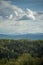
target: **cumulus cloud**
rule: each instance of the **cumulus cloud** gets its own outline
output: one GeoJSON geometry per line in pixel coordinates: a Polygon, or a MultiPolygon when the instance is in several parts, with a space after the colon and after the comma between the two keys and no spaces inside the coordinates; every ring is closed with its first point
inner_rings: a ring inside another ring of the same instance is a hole
{"type": "Polygon", "coordinates": [[[17,21],[18,20],[26,16],[27,19],[29,19],[29,18],[33,20],[35,20],[35,17],[33,13],[30,9],[26,8],[28,9],[24,10],[16,6],[11,4],[11,2],[1,1],[0,7],[1,11],[1,13],[4,13],[2,14],[6,16],[10,16],[9,19],[10,17],[11,19],[13,14],[15,18],[16,16],[17,21]],[[12,15],[11,15],[11,14],[12,14],[12,15]]]}
{"type": "Polygon", "coordinates": [[[29,8],[23,9],[19,8],[18,6],[12,5],[10,1],[7,1],[9,2],[2,0],[4,1],[0,1],[1,2],[0,7],[0,33],[14,34],[19,33],[19,34],[28,33],[39,33],[43,32],[43,12],[42,11],[38,12],[30,10],[29,8]]]}
{"type": "Polygon", "coordinates": [[[27,8],[24,10],[20,8],[17,6],[11,4],[11,1],[4,1],[4,0],[2,0],[0,1],[0,13],[1,15],[6,18],[7,17],[8,19],[11,19],[12,18],[12,19],[14,18],[15,20],[40,20],[43,19],[43,11],[42,12],[35,12],[35,11],[30,10],[29,8],[27,8]],[[13,15],[13,16],[12,16],[13,15]],[[8,17],[9,17],[9,18],[8,17]]]}
{"type": "Polygon", "coordinates": [[[13,17],[12,13],[9,17],[10,21],[13,17]]]}
{"type": "Polygon", "coordinates": [[[34,21],[35,19],[34,12],[27,8],[26,11],[27,11],[26,14],[27,12],[27,17],[29,17],[33,19],[34,21]]]}

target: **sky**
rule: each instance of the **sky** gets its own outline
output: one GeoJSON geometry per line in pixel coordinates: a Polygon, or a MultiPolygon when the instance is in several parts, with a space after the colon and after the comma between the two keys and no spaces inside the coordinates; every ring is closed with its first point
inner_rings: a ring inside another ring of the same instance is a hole
{"type": "Polygon", "coordinates": [[[32,34],[37,33],[43,33],[43,0],[0,0],[0,34],[16,34],[14,35],[19,34],[23,34],[34,33],[32,34]]]}

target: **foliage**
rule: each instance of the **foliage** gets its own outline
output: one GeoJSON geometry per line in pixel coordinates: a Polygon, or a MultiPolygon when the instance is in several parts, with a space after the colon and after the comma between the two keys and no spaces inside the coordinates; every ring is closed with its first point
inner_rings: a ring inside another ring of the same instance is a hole
{"type": "Polygon", "coordinates": [[[37,41],[28,40],[24,39],[26,40],[21,39],[23,40],[16,40],[4,39],[0,39],[0,65],[43,65],[43,40],[35,40],[37,41]]]}

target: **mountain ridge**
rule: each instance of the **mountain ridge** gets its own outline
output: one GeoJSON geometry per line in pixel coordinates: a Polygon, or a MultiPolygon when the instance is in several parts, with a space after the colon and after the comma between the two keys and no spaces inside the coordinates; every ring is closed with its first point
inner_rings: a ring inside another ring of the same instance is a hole
{"type": "Polygon", "coordinates": [[[27,39],[38,40],[43,40],[43,33],[37,33],[33,34],[29,33],[31,34],[26,34],[18,35],[14,35],[4,34],[0,34],[0,39],[27,39]]]}

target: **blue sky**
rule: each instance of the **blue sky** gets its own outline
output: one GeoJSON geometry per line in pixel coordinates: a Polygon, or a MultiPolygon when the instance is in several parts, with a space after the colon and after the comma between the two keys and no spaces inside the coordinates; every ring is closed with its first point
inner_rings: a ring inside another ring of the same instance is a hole
{"type": "Polygon", "coordinates": [[[7,1],[11,1],[11,3],[20,7],[21,8],[25,9],[26,8],[30,8],[30,9],[38,11],[39,9],[39,11],[42,10],[43,10],[43,0],[4,0],[7,1]]]}
{"type": "Polygon", "coordinates": [[[0,0],[0,34],[21,34],[34,33],[43,33],[43,0],[0,0]]]}

